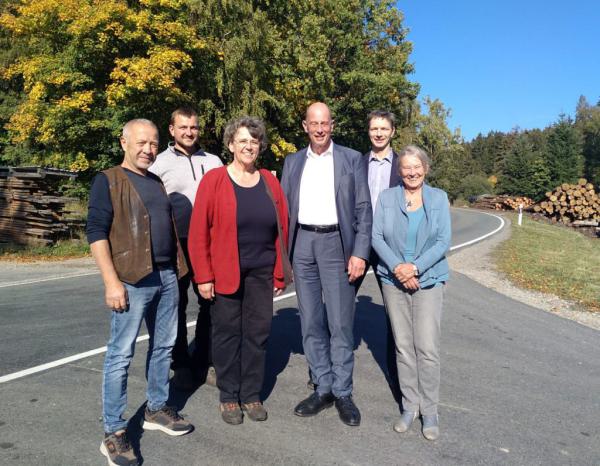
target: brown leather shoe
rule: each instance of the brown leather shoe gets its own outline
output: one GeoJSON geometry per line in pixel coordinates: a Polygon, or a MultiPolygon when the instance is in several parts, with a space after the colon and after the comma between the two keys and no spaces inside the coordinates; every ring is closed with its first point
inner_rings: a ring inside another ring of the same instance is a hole
{"type": "Polygon", "coordinates": [[[143,429],[148,430],[157,430],[165,433],[171,436],[178,436],[187,434],[193,430],[193,425],[185,419],[173,408],[165,405],[164,407],[156,411],[151,411],[146,407],[144,414],[143,429]]]}
{"type": "Polygon", "coordinates": [[[138,466],[138,460],[128,438],[126,431],[122,430],[114,433],[105,434],[103,441],[100,446],[100,451],[107,459],[110,466],[138,466]]]}
{"type": "Polygon", "coordinates": [[[248,416],[251,420],[256,421],[264,421],[268,418],[268,413],[260,401],[255,401],[257,402],[243,403],[241,404],[242,409],[248,416]]]}
{"type": "Polygon", "coordinates": [[[233,425],[240,425],[243,421],[243,416],[242,411],[238,403],[230,402],[221,403],[219,407],[221,414],[223,420],[227,423],[233,425]]]}

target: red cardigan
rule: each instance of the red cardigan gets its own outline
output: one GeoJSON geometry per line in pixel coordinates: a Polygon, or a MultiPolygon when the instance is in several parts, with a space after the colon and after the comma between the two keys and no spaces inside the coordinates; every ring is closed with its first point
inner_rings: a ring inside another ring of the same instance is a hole
{"type": "MultiPolygon", "coordinates": [[[[237,209],[235,192],[227,171],[227,167],[223,166],[209,171],[204,175],[197,191],[188,237],[188,246],[190,258],[194,272],[194,281],[200,284],[214,282],[216,292],[220,294],[231,294],[236,292],[240,285],[240,269],[237,238],[237,209]]],[[[288,211],[285,196],[278,180],[268,170],[260,169],[259,173],[272,192],[276,210],[283,232],[283,245],[279,233],[276,239],[276,260],[274,270],[274,287],[283,288],[290,280],[284,274],[283,255],[287,254],[288,224],[288,211]]]]}

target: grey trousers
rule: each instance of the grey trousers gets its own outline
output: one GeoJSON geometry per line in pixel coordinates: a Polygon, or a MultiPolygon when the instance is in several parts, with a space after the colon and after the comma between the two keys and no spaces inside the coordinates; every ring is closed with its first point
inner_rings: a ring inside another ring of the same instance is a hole
{"type": "Polygon", "coordinates": [[[304,351],[312,376],[312,380],[318,385],[317,392],[323,394],[331,392],[337,397],[351,395],[354,360],[354,342],[353,329],[355,310],[355,287],[349,281],[339,232],[325,233],[316,233],[303,230],[298,230],[293,259],[293,268],[300,315],[304,351]]]}
{"type": "Polygon", "coordinates": [[[395,286],[384,283],[382,287],[384,302],[391,324],[396,347],[398,376],[402,395],[403,411],[419,412],[423,415],[437,414],[437,407],[439,400],[440,368],[440,326],[445,285],[440,285],[427,289],[420,289],[412,293],[404,291],[395,286]]]}

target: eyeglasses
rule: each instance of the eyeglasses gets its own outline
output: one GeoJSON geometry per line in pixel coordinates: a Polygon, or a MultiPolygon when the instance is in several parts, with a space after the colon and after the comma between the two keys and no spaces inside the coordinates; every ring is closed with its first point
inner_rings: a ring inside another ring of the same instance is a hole
{"type": "Polygon", "coordinates": [[[250,140],[246,139],[243,139],[234,141],[237,144],[243,148],[244,147],[250,146],[251,147],[255,147],[255,148],[260,146],[260,141],[259,141],[255,139],[250,140]]]}
{"type": "Polygon", "coordinates": [[[307,123],[307,126],[311,129],[315,130],[321,127],[324,129],[328,129],[332,126],[332,121],[318,122],[313,122],[315,121],[307,123]]]}

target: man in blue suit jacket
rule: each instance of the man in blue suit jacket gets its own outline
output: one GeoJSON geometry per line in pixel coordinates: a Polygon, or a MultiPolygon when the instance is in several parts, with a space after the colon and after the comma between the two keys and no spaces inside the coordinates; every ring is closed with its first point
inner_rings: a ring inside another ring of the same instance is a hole
{"type": "Polygon", "coordinates": [[[367,178],[366,158],[356,151],[333,143],[331,136],[334,124],[328,106],[318,101],[308,107],[303,125],[310,142],[308,147],[286,158],[283,171],[282,186],[287,197],[290,214],[289,244],[300,314],[304,351],[317,389],[310,397],[299,403],[294,412],[300,416],[312,416],[335,403],[341,420],[347,425],[356,426],[360,424],[360,413],[352,399],[352,378],[354,359],[354,345],[353,328],[355,309],[355,283],[365,272],[366,261],[369,257],[372,214],[367,178]]]}

